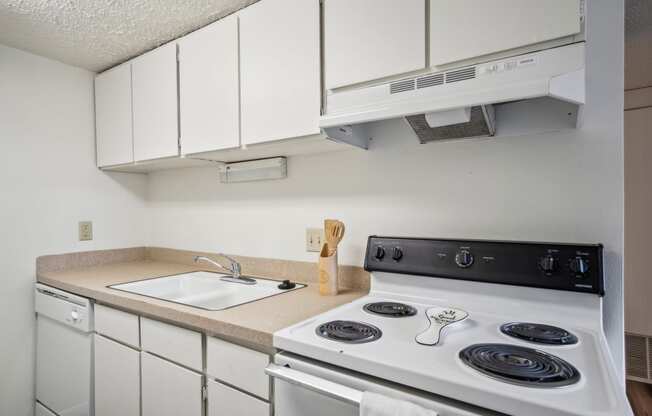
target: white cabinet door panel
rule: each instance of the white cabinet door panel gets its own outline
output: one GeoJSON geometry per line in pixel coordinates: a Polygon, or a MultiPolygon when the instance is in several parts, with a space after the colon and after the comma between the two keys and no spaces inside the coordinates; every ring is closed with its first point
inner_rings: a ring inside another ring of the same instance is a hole
{"type": "Polygon", "coordinates": [[[97,165],[101,167],[129,163],[133,161],[132,111],[131,90],[131,63],[126,63],[101,74],[95,78],[96,143],[97,149],[97,165]]]}
{"type": "Polygon", "coordinates": [[[241,125],[241,139],[244,144],[250,144],[320,133],[318,127],[321,99],[320,73],[319,0],[262,0],[240,11],[241,125]]]}
{"type": "Polygon", "coordinates": [[[142,377],[142,416],[202,416],[202,375],[186,369],[147,353],[141,353],[142,377]]]}
{"type": "Polygon", "coordinates": [[[94,386],[95,390],[95,416],[140,416],[140,352],[96,334],[94,338],[95,342],[94,386]]]}
{"type": "Polygon", "coordinates": [[[390,76],[425,68],[426,64],[426,3],[422,0],[324,0],[324,50],[325,88],[330,89],[390,76]]]}
{"type": "Polygon", "coordinates": [[[202,152],[235,147],[239,146],[239,86],[238,43],[238,20],[236,15],[231,15],[191,34],[179,40],[180,121],[182,154],[202,152]]]}
{"type": "Polygon", "coordinates": [[[269,399],[269,386],[270,378],[265,373],[265,369],[269,363],[270,359],[269,355],[213,337],[207,337],[206,348],[206,371],[208,375],[262,398],[269,399]]]}
{"type": "Polygon", "coordinates": [[[133,84],[134,140],[134,157],[136,161],[147,160],[178,155],[178,124],[176,43],[169,43],[143,55],[133,60],[132,68],[133,84]]]}
{"type": "Polygon", "coordinates": [[[270,407],[268,403],[248,395],[237,390],[212,380],[207,380],[208,399],[207,410],[207,416],[269,416],[270,412],[270,407]]]}
{"type": "Polygon", "coordinates": [[[529,45],[580,33],[580,0],[438,0],[430,0],[430,65],[435,66],[529,45]]]}

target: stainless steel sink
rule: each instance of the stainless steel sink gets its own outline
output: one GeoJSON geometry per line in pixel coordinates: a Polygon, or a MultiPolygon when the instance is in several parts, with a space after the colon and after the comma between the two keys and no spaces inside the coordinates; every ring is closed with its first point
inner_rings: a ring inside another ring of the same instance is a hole
{"type": "Polygon", "coordinates": [[[255,284],[241,284],[236,282],[220,280],[230,275],[210,272],[193,272],[108,286],[110,288],[195,307],[208,310],[221,310],[240,305],[305,287],[305,285],[298,284],[292,289],[279,289],[278,287],[281,282],[257,278],[255,284]]]}

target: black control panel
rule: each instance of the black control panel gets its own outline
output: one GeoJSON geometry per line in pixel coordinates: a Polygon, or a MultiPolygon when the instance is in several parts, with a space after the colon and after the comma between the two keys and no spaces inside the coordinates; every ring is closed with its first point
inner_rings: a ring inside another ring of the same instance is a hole
{"type": "Polygon", "coordinates": [[[474,240],[429,239],[371,236],[368,240],[365,262],[365,270],[427,276],[454,279],[582,292],[604,295],[602,252],[603,248],[601,244],[583,245],[556,243],[544,243],[474,240]]]}

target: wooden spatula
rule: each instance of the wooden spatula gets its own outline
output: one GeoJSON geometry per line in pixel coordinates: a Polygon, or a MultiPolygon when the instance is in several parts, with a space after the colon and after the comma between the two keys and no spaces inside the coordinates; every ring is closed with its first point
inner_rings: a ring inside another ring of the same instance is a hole
{"type": "Polygon", "coordinates": [[[331,255],[337,250],[337,246],[344,236],[345,228],[344,224],[338,220],[327,219],[324,226],[325,232],[325,237],[327,242],[329,255],[331,255]]]}

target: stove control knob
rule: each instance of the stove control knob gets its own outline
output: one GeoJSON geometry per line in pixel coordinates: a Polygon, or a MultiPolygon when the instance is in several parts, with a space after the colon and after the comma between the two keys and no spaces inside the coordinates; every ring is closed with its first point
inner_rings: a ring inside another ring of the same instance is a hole
{"type": "Polygon", "coordinates": [[[394,247],[392,251],[392,259],[397,262],[400,261],[403,256],[403,252],[401,248],[399,247],[394,247]]]}
{"type": "Polygon", "coordinates": [[[574,273],[576,277],[580,278],[585,276],[589,270],[589,266],[588,261],[584,258],[578,256],[570,260],[569,266],[570,270],[574,273]]]}
{"type": "Polygon", "coordinates": [[[385,254],[385,249],[381,246],[377,246],[374,255],[375,259],[380,260],[381,260],[384,258],[385,254]]]}
{"type": "Polygon", "coordinates": [[[474,262],[474,258],[472,254],[469,250],[463,249],[457,252],[455,257],[455,261],[458,266],[462,268],[466,268],[470,267],[473,263],[474,262]]]}
{"type": "Polygon", "coordinates": [[[550,274],[554,273],[558,268],[558,261],[554,256],[549,254],[543,257],[539,260],[539,266],[542,271],[549,275],[550,274]]]}

